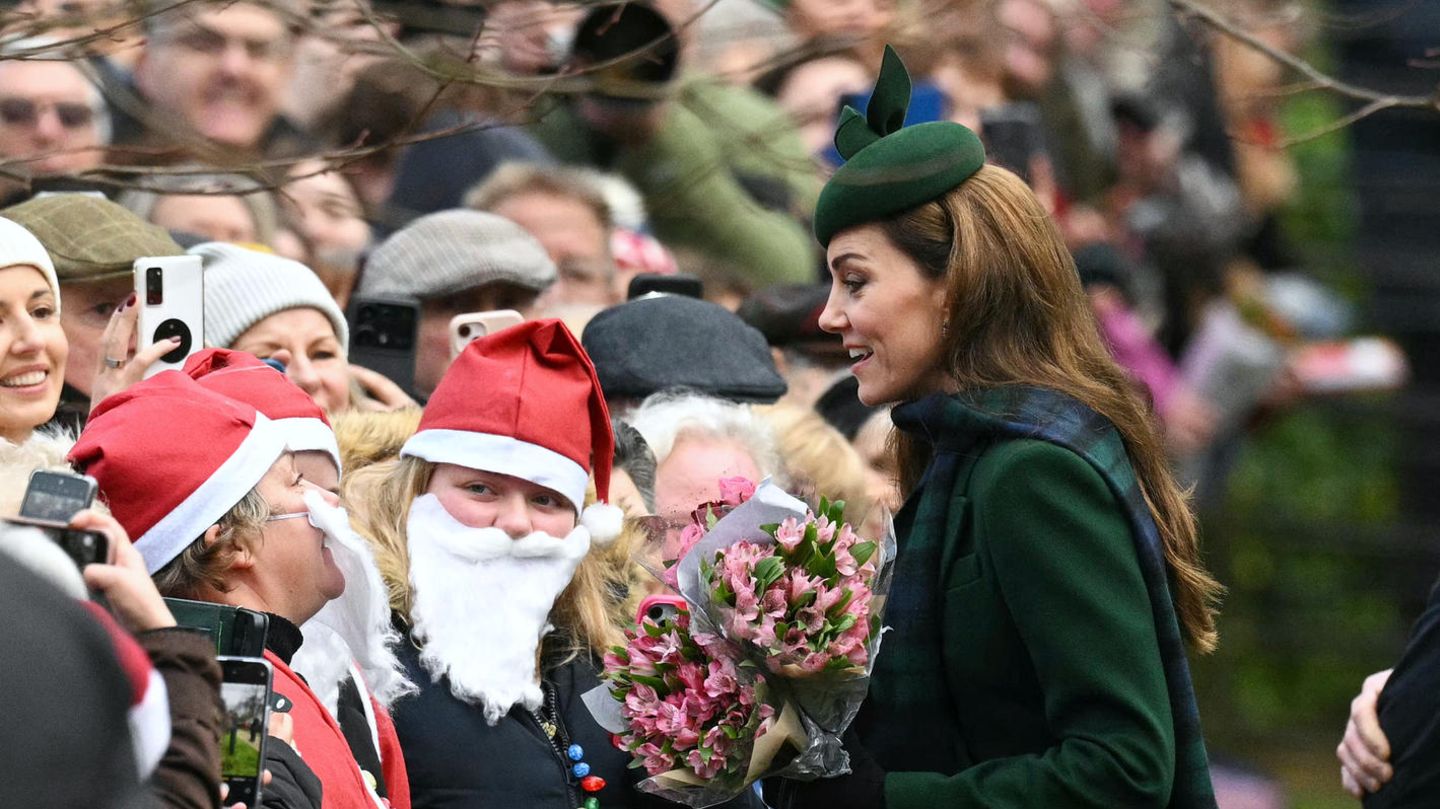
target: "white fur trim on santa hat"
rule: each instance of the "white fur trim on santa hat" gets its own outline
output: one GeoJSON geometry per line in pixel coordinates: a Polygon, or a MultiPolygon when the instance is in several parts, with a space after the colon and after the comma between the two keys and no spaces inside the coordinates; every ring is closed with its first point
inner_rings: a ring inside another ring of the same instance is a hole
{"type": "Polygon", "coordinates": [[[606,503],[597,502],[585,508],[580,518],[582,524],[590,534],[592,542],[602,547],[609,545],[618,537],[623,527],[624,513],[619,507],[606,503]]]}
{"type": "Polygon", "coordinates": [[[589,474],[580,464],[546,447],[507,436],[459,430],[431,429],[416,433],[402,447],[401,456],[417,457],[432,463],[447,463],[487,472],[517,477],[553,490],[568,499],[578,515],[588,486],[589,474]]]}
{"type": "Polygon", "coordinates": [[[274,420],[284,430],[288,448],[293,451],[323,451],[330,455],[336,465],[337,471],[343,472],[340,451],[332,428],[320,419],[311,417],[294,417],[274,420]]]}
{"type": "Polygon", "coordinates": [[[152,575],[176,557],[222,517],[256,486],[286,449],[285,432],[273,421],[256,412],[255,425],[238,448],[185,499],[134,542],[144,559],[148,572],[152,575]]]}

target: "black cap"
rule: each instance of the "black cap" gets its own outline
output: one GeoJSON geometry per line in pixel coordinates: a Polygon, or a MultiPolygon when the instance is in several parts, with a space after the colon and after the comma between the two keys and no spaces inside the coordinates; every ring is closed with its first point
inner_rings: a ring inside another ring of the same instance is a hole
{"type": "Polygon", "coordinates": [[[679,45],[675,30],[664,16],[642,3],[625,3],[619,5],[603,4],[595,7],[577,27],[571,50],[574,67],[586,69],[597,95],[618,99],[656,100],[660,91],[677,73],[679,61],[679,45]]]}
{"type": "Polygon", "coordinates": [[[607,399],[642,398],[664,390],[687,389],[738,402],[772,403],[786,393],[787,385],[777,371],[765,337],[731,312],[713,303],[682,296],[667,295],[628,302],[600,312],[585,327],[581,343],[591,358],[607,399]]]}
{"type": "Polygon", "coordinates": [[[748,324],[760,331],[770,345],[782,348],[789,348],[820,357],[837,358],[846,356],[841,336],[823,331],[818,324],[828,299],[830,287],[824,284],[774,285],[752,295],[739,306],[737,315],[748,324]]]}
{"type": "Polygon", "coordinates": [[[832,384],[816,402],[815,409],[825,421],[844,435],[848,440],[853,441],[863,426],[879,408],[864,404],[858,397],[858,380],[852,376],[846,376],[832,384]]]}

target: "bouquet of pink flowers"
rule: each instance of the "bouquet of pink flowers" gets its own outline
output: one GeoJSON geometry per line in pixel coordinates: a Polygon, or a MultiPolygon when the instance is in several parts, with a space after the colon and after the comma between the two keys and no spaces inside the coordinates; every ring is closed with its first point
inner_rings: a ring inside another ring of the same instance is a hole
{"type": "Polygon", "coordinates": [[[849,762],[839,740],[864,698],[881,635],[880,621],[895,545],[891,532],[878,541],[862,539],[844,519],[844,504],[821,498],[816,511],[772,484],[734,478],[721,481],[721,501],[702,505],[663,554],[675,561],[660,575],[680,593],[683,612],[661,621],[646,619],[605,660],[605,686],[584,696],[594,715],[649,774],[640,789],[692,807],[704,807],[732,798],[757,779],[774,775],[803,779],[842,774],[849,762]]]}
{"type": "Polygon", "coordinates": [[[626,632],[627,645],[614,647],[605,657],[605,677],[612,697],[619,702],[622,728],[617,734],[617,746],[630,752],[651,778],[639,784],[641,790],[702,807],[738,794],[751,779],[756,749],[776,722],[776,708],[764,700],[765,678],[742,662],[733,646],[714,636],[691,632],[690,613],[683,611],[658,619],[643,617],[637,629],[626,632]]]}
{"type": "Polygon", "coordinates": [[[739,540],[699,561],[700,576],[711,612],[719,619],[725,638],[758,652],[768,670],[795,678],[826,671],[863,670],[870,658],[870,639],[879,635],[879,614],[872,612],[872,587],[876,580],[879,543],[860,539],[843,519],[844,502],[832,503],[822,496],[817,513],[786,517],[782,522],[758,526],[771,541],[739,540]]]}

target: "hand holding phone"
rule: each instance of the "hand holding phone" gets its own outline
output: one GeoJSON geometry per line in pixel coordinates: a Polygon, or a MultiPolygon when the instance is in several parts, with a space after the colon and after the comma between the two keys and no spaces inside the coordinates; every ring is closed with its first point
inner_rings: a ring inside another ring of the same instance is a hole
{"type": "Polygon", "coordinates": [[[120,623],[134,633],[175,626],[176,620],[158,591],[139,552],[132,545],[124,528],[112,517],[88,508],[73,517],[68,530],[81,531],[101,537],[107,551],[81,567],[86,584],[92,591],[103,594],[110,609],[120,623]]]}
{"type": "Polygon", "coordinates": [[[189,355],[203,348],[204,323],[203,265],[200,256],[141,257],[134,262],[135,304],[138,308],[137,350],[142,351],[151,346],[165,344],[172,338],[179,338],[176,343],[143,373],[146,378],[167,369],[180,369],[189,355]]]}
{"type": "Polygon", "coordinates": [[[95,377],[91,385],[91,409],[108,396],[118,393],[146,378],[154,365],[180,345],[178,339],[163,341],[138,351],[132,350],[138,325],[140,307],[136,305],[137,296],[133,293],[113,312],[101,338],[99,355],[96,359],[95,377]]]}

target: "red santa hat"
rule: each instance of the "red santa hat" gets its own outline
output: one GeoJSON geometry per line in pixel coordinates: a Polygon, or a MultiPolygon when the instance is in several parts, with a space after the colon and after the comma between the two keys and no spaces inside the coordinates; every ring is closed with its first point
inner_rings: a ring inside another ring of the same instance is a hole
{"type": "Polygon", "coordinates": [[[184,365],[184,372],[205,388],[253,407],[273,421],[284,431],[288,448],[293,451],[323,451],[330,455],[338,471],[342,466],[340,452],[333,429],[323,409],[306,393],[282,373],[250,354],[226,349],[207,349],[189,356],[184,365]]]}
{"type": "Polygon", "coordinates": [[[94,477],[112,512],[133,539],[151,575],[175,558],[255,487],[286,449],[286,439],[280,427],[250,406],[208,390],[183,373],[167,370],[100,402],[67,458],[77,469],[94,477]]]}
{"type": "Polygon", "coordinates": [[[522,323],[470,343],[446,372],[426,406],[418,431],[405,444],[400,455],[517,477],[553,490],[570,500],[594,541],[604,545],[618,536],[623,514],[608,502],[614,441],[607,407],[592,362],[573,334],[558,319],[522,323]],[[598,501],[581,512],[588,482],[593,471],[598,501]]]}

